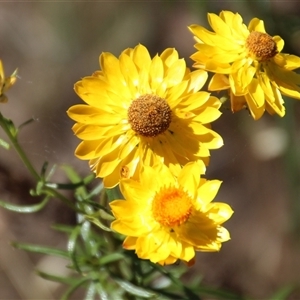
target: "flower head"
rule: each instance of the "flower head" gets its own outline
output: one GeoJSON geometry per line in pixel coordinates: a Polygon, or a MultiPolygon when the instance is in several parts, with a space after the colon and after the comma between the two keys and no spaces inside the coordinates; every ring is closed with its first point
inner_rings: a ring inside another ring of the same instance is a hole
{"type": "Polygon", "coordinates": [[[17,72],[17,70],[15,70],[11,76],[6,78],[5,79],[5,75],[3,65],[1,59],[0,61],[0,103],[5,103],[8,101],[6,96],[5,93],[15,82],[17,78],[16,76],[17,72]]]}
{"type": "Polygon", "coordinates": [[[120,188],[126,200],[115,200],[109,204],[116,219],[111,225],[112,229],[126,236],[122,246],[126,249],[134,250],[139,258],[164,265],[173,263],[180,259],[191,265],[194,261],[195,251],[220,251],[221,243],[230,240],[229,232],[221,225],[230,218],[233,212],[230,206],[224,203],[210,203],[217,193],[221,183],[217,180],[209,181],[199,177],[205,172],[205,167],[202,161],[187,163],[176,178],[165,165],[144,168],[141,174],[139,182],[129,179],[120,180],[120,188]]]}
{"type": "Polygon", "coordinates": [[[297,56],[281,53],[285,42],[278,36],[272,37],[266,33],[263,21],[253,17],[248,26],[243,23],[242,17],[237,13],[235,14],[229,11],[222,11],[218,16],[214,14],[208,14],[208,20],[213,32],[207,30],[201,26],[196,25],[192,25],[188,28],[195,36],[197,43],[195,46],[198,51],[191,56],[195,62],[194,66],[215,73],[209,85],[210,91],[217,91],[230,89],[231,107],[233,112],[238,111],[244,107],[248,107],[254,119],[259,119],[263,114],[265,110],[271,114],[277,114],[283,117],[285,113],[284,102],[281,95],[285,95],[293,98],[300,99],[300,76],[293,71],[300,67],[300,58],[297,56]]]}
{"type": "Polygon", "coordinates": [[[88,160],[92,169],[98,177],[104,178],[104,185],[109,188],[118,184],[121,177],[129,178],[136,175],[142,165],[166,164],[174,173],[179,172],[180,166],[190,161],[201,159],[208,161],[210,150],[221,147],[223,143],[222,138],[210,128],[210,123],[220,116],[220,100],[206,92],[199,91],[207,80],[207,72],[202,70],[190,72],[183,59],[179,59],[177,51],[173,49],[167,49],[160,55],[156,55],[152,60],[145,46],[139,45],[132,49],[130,48],[122,52],[119,59],[109,53],[102,53],[100,57],[100,65],[102,70],[95,72],[92,76],[86,77],[75,84],[75,91],[87,105],[74,105],[68,111],[68,115],[77,122],[73,127],[74,133],[82,140],[75,152],[79,158],[88,160]]]}

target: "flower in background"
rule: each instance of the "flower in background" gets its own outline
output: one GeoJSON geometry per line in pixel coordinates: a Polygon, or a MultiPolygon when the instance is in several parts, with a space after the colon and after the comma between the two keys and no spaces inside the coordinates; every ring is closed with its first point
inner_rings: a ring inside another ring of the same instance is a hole
{"type": "Polygon", "coordinates": [[[200,91],[207,78],[207,72],[203,70],[189,71],[183,59],[179,59],[177,51],[173,49],[167,49],[160,55],[156,55],[152,60],[145,46],[139,45],[132,49],[130,48],[122,52],[118,59],[110,53],[102,53],[100,57],[101,70],[75,84],[75,91],[87,105],[74,105],[67,112],[70,117],[77,122],[73,127],[74,134],[82,140],[74,153],[81,159],[89,160],[90,166],[97,176],[103,179],[105,187],[110,188],[115,186],[119,183],[120,177],[127,178],[137,175],[141,165],[153,165],[159,163],[165,163],[175,174],[180,170],[180,166],[198,159],[203,159],[208,163],[210,150],[220,148],[223,143],[222,138],[210,128],[210,123],[218,118],[221,114],[219,110],[221,103],[216,97],[212,97],[209,93],[200,91]]]}
{"type": "Polygon", "coordinates": [[[11,76],[6,78],[5,79],[5,75],[3,65],[1,59],[0,61],[0,103],[6,103],[8,100],[5,94],[8,89],[14,84],[17,78],[16,76],[17,74],[17,70],[15,70],[11,76]]]}
{"type": "Polygon", "coordinates": [[[294,55],[281,53],[285,42],[278,36],[272,37],[266,33],[263,21],[256,18],[252,19],[247,27],[238,13],[235,14],[229,11],[222,11],[218,16],[214,14],[208,14],[208,21],[214,32],[209,31],[202,26],[194,25],[189,26],[190,31],[195,35],[195,39],[197,43],[195,46],[198,51],[190,57],[195,61],[194,67],[216,73],[209,83],[209,90],[216,91],[230,89],[231,107],[233,112],[238,111],[247,106],[254,119],[258,119],[264,114],[265,110],[271,114],[277,114],[282,117],[285,113],[284,102],[281,95],[285,95],[293,98],[300,99],[300,76],[293,71],[300,67],[300,58],[294,55]]]}
{"type": "Polygon", "coordinates": [[[217,180],[205,180],[199,176],[205,173],[205,167],[203,161],[191,162],[184,166],[177,179],[164,164],[154,168],[145,167],[141,173],[139,182],[129,179],[120,180],[120,188],[126,200],[115,200],[110,203],[111,208],[116,220],[112,222],[111,229],[126,236],[122,246],[128,250],[134,250],[139,258],[149,260],[154,263],[158,263],[162,265],[175,263],[179,259],[185,261],[190,265],[194,263],[195,251],[220,251],[221,243],[230,240],[229,232],[221,225],[230,218],[233,212],[230,206],[224,203],[211,203],[217,193],[221,183],[217,180]]]}

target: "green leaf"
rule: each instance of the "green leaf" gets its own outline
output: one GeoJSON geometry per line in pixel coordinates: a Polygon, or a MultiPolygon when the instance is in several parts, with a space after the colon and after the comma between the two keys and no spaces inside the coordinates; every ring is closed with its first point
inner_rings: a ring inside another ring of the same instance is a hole
{"type": "Polygon", "coordinates": [[[111,232],[112,230],[101,222],[101,219],[99,217],[95,217],[95,213],[94,215],[85,215],[85,219],[99,227],[103,230],[106,231],[111,232]]]}
{"type": "Polygon", "coordinates": [[[65,225],[61,224],[55,224],[51,226],[52,229],[62,232],[66,233],[71,234],[72,230],[73,232],[74,227],[72,226],[65,225]]]}
{"type": "Polygon", "coordinates": [[[36,120],[33,119],[35,118],[32,118],[26,121],[20,125],[18,127],[19,132],[21,129],[27,125],[28,125],[36,120]]]}
{"type": "Polygon", "coordinates": [[[65,284],[72,285],[76,284],[78,282],[78,278],[68,277],[64,277],[50,274],[42,271],[36,270],[36,273],[41,277],[47,280],[61,283],[65,284]]]}
{"type": "Polygon", "coordinates": [[[103,182],[102,182],[98,185],[89,193],[87,198],[90,199],[91,199],[96,196],[99,196],[104,187],[103,182]]]}
{"type": "Polygon", "coordinates": [[[36,204],[30,205],[25,206],[17,205],[10,204],[0,200],[0,206],[8,210],[20,213],[32,213],[40,211],[41,209],[45,207],[45,206],[48,202],[50,198],[47,196],[41,202],[36,204]]]}
{"type": "Polygon", "coordinates": [[[56,256],[64,258],[69,259],[69,255],[66,251],[54,248],[40,246],[38,245],[29,244],[25,243],[12,242],[11,245],[16,248],[19,249],[27,251],[41,254],[50,255],[56,256]]]}
{"type": "Polygon", "coordinates": [[[91,279],[87,278],[83,277],[85,278],[83,278],[79,280],[75,283],[65,292],[61,298],[61,300],[65,300],[69,299],[69,298],[72,294],[74,292],[82,285],[86,283],[91,279]]]}
{"type": "Polygon", "coordinates": [[[44,178],[45,178],[45,176],[48,166],[49,163],[47,161],[45,162],[44,163],[41,169],[41,177],[44,178]]]}
{"type": "Polygon", "coordinates": [[[10,144],[5,141],[4,140],[0,138],[0,146],[7,150],[11,149],[10,148],[10,144]]]}
{"type": "Polygon", "coordinates": [[[63,165],[61,168],[63,169],[67,176],[71,181],[73,183],[75,183],[81,181],[81,178],[78,174],[71,166],[67,165],[63,165]]]}
{"type": "Polygon", "coordinates": [[[39,181],[38,182],[36,186],[36,195],[42,195],[44,191],[45,183],[43,179],[42,179],[39,181]]]}
{"type": "Polygon", "coordinates": [[[82,226],[78,225],[73,230],[69,238],[68,247],[68,251],[69,255],[72,260],[74,266],[78,273],[79,271],[80,275],[82,273],[77,260],[76,254],[76,250],[77,240],[81,232],[81,227],[82,226]]]}
{"type": "Polygon", "coordinates": [[[122,280],[123,279],[114,278],[116,282],[120,285],[120,287],[129,293],[133,295],[138,296],[144,298],[148,298],[155,297],[159,296],[156,293],[152,292],[151,292],[141,287],[136,286],[129,282],[122,280]]]}
{"type": "Polygon", "coordinates": [[[118,261],[119,260],[124,259],[124,255],[120,253],[116,252],[117,253],[114,253],[102,256],[99,260],[99,264],[102,265],[108,264],[112,262],[118,261]]]}
{"type": "Polygon", "coordinates": [[[85,199],[81,201],[83,202],[82,203],[90,206],[95,210],[101,210],[99,209],[106,211],[107,209],[102,205],[92,200],[90,200],[85,199]]]}
{"type": "Polygon", "coordinates": [[[97,290],[96,285],[94,282],[91,282],[91,283],[87,289],[86,296],[85,295],[85,300],[91,300],[95,299],[96,294],[97,290]]]}
{"type": "Polygon", "coordinates": [[[188,299],[195,300],[200,300],[202,299],[191,290],[186,287],[184,287],[184,289],[185,295],[186,295],[188,299]]]}
{"type": "Polygon", "coordinates": [[[16,138],[17,134],[18,134],[18,130],[15,126],[12,120],[5,118],[3,118],[9,131],[14,138],[16,138]]]}

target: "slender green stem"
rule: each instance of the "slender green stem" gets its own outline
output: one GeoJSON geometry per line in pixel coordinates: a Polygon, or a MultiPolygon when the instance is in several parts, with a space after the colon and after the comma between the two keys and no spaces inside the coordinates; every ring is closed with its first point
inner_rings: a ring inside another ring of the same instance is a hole
{"type": "MultiPolygon", "coordinates": [[[[14,135],[11,131],[7,122],[7,121],[0,112],[0,125],[3,129],[11,142],[14,148],[18,154],[25,166],[37,182],[41,181],[42,179],[41,175],[37,172],[31,163],[27,156],[18,142],[17,137],[17,135],[14,135]]],[[[50,187],[45,186],[43,189],[47,194],[57,198],[59,199],[75,211],[77,211],[81,212],[72,202],[63,195],[58,192],[54,189],[50,187]]]]}
{"type": "Polygon", "coordinates": [[[67,198],[62,194],[58,192],[55,189],[47,187],[43,189],[45,190],[43,191],[47,192],[47,194],[51,195],[51,196],[59,199],[73,210],[76,212],[81,213],[82,213],[82,210],[81,210],[67,198]]]}
{"type": "Polygon", "coordinates": [[[14,137],[9,128],[5,119],[1,113],[0,111],[0,124],[3,129],[10,140],[13,146],[24,164],[31,174],[37,181],[40,180],[40,176],[39,175],[30,162],[28,158],[19,144],[16,137],[14,137]]]}

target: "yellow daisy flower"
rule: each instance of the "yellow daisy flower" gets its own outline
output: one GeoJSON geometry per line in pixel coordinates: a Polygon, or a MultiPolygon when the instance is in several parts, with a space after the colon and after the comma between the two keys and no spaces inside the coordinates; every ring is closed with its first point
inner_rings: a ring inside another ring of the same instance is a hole
{"type": "Polygon", "coordinates": [[[184,166],[177,179],[164,164],[153,168],[145,167],[141,173],[139,182],[129,179],[120,180],[120,188],[126,200],[115,200],[110,203],[111,208],[116,220],[112,222],[111,228],[117,232],[127,236],[122,244],[125,249],[134,250],[139,258],[149,260],[154,263],[158,263],[162,265],[175,263],[179,259],[185,261],[190,265],[194,263],[195,251],[220,251],[221,243],[230,240],[229,232],[221,225],[230,218],[233,212],[230,206],[224,203],[210,203],[217,193],[221,183],[218,179],[209,181],[199,177],[205,173],[205,167],[202,161],[197,162],[191,162],[184,166]]]}
{"type": "Polygon", "coordinates": [[[5,75],[3,65],[1,59],[0,61],[0,103],[6,103],[8,100],[5,94],[5,93],[15,82],[17,78],[16,76],[17,72],[17,70],[15,70],[13,74],[9,77],[5,78],[5,75]]]}
{"type": "Polygon", "coordinates": [[[74,152],[80,159],[89,160],[90,166],[97,176],[104,179],[104,185],[108,188],[116,186],[119,182],[120,177],[128,178],[136,175],[142,164],[151,165],[158,163],[164,163],[175,173],[180,170],[180,166],[190,161],[201,159],[208,160],[210,150],[221,147],[223,143],[222,139],[217,133],[210,129],[210,123],[220,116],[220,100],[206,92],[199,91],[207,80],[207,72],[202,70],[190,72],[183,59],[179,59],[177,51],[173,49],[167,49],[160,55],[156,55],[152,60],[145,46],[139,45],[132,49],[130,48],[122,52],[118,59],[110,53],[102,53],[100,57],[100,65],[102,70],[95,72],[92,76],[86,77],[75,84],[75,91],[88,105],[74,105],[67,112],[70,117],[77,122],[73,127],[73,131],[82,141],[74,152]]]}
{"type": "Polygon", "coordinates": [[[300,58],[294,55],[281,53],[285,42],[278,36],[272,37],[266,33],[263,21],[257,18],[253,18],[247,27],[243,22],[242,17],[237,13],[235,14],[229,11],[222,11],[218,16],[214,14],[208,14],[208,21],[214,32],[209,31],[202,26],[192,25],[189,28],[194,35],[197,42],[195,46],[198,51],[191,56],[195,63],[195,67],[216,73],[210,82],[208,90],[215,91],[230,89],[231,106],[233,112],[238,111],[246,106],[248,107],[254,119],[259,119],[263,114],[265,110],[271,114],[275,113],[282,117],[285,113],[284,102],[281,94],[294,98],[300,99],[300,75],[296,74],[293,70],[300,67],[300,58]]]}

